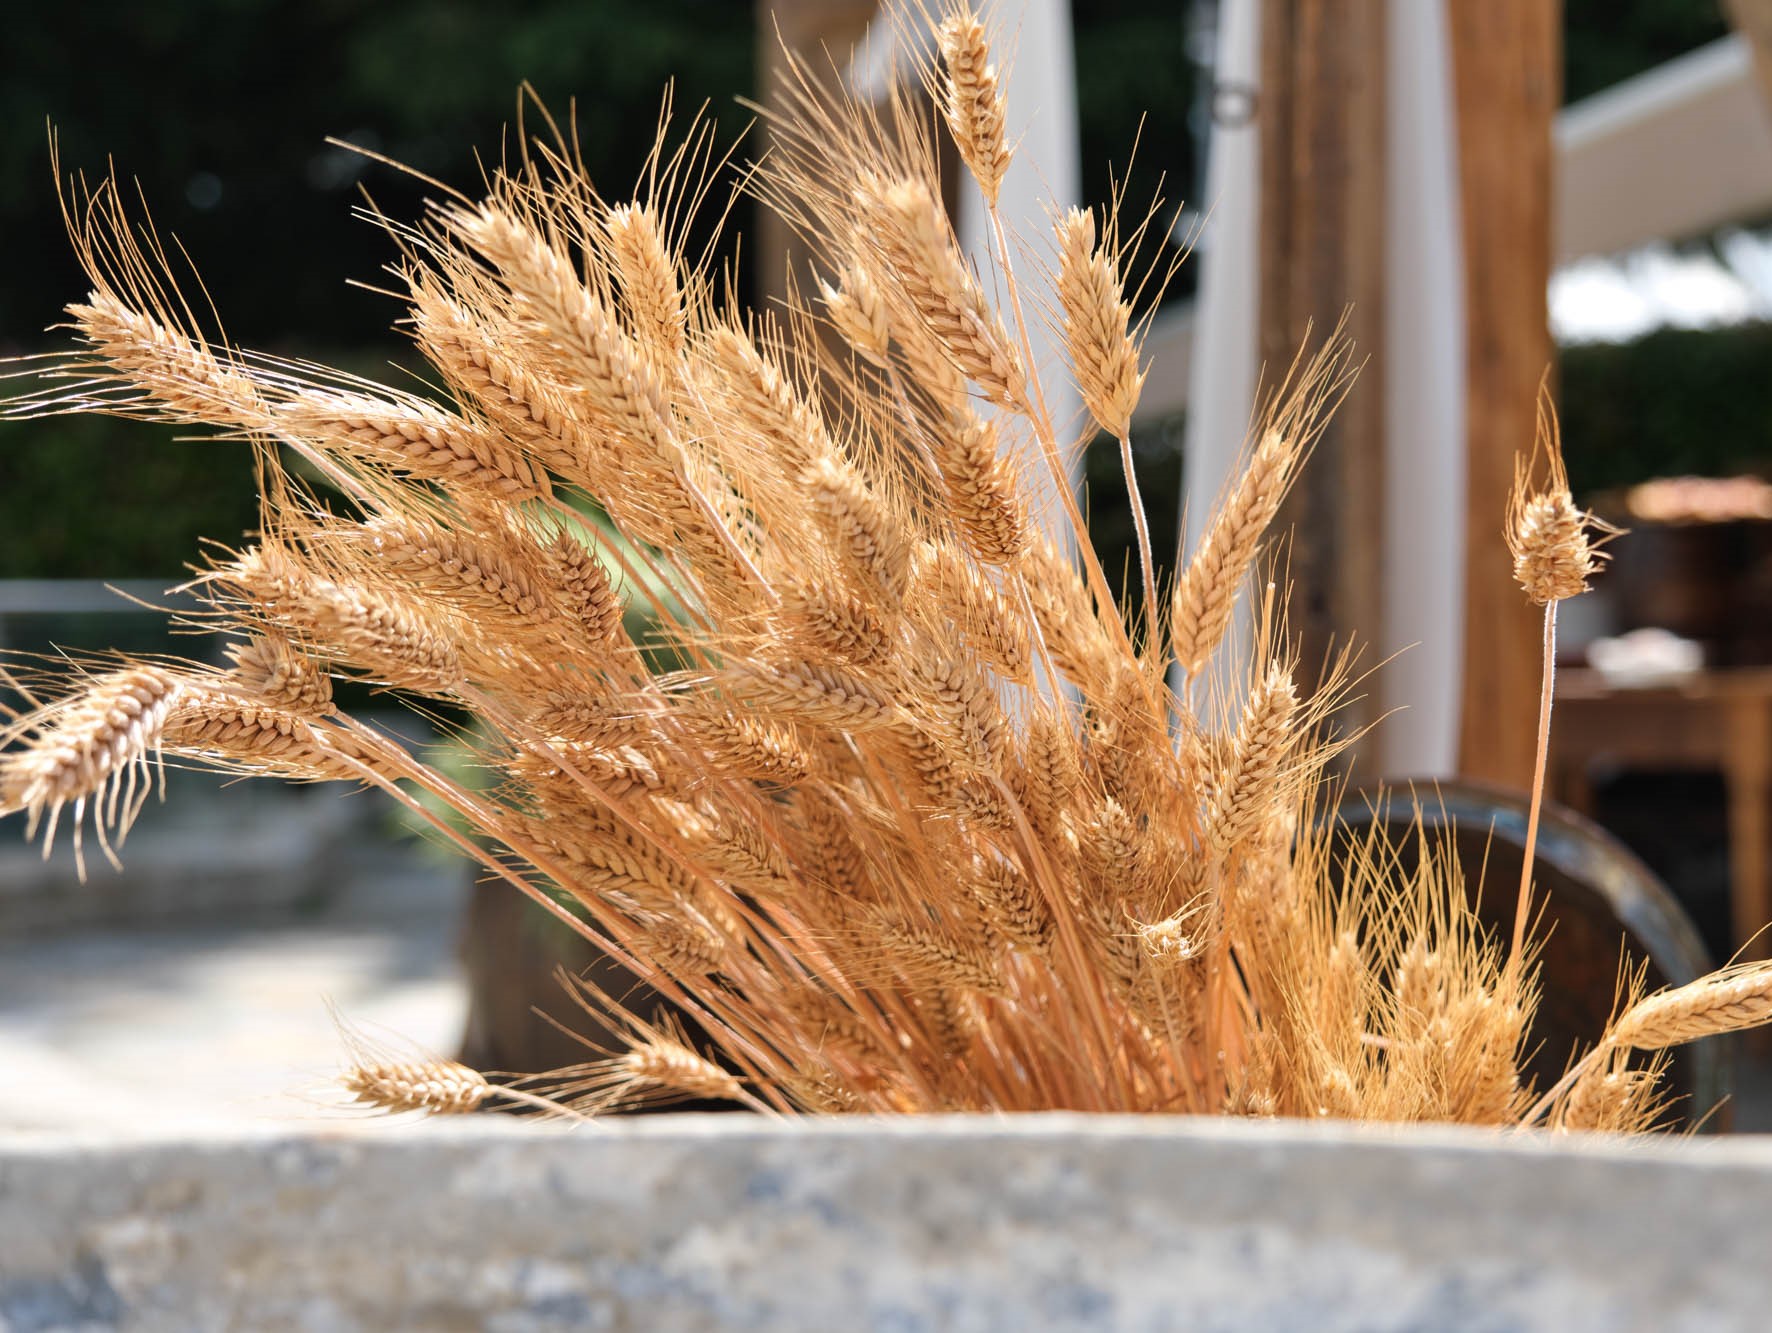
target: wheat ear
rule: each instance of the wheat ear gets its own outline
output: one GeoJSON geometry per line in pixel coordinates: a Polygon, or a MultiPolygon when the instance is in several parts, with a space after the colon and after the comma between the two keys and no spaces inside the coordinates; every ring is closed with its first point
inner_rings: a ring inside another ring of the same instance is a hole
{"type": "Polygon", "coordinates": [[[833,326],[851,347],[866,360],[880,367],[887,366],[891,338],[890,315],[881,294],[863,266],[851,265],[843,270],[837,286],[820,280],[820,293],[833,326]]]}
{"type": "Polygon", "coordinates": [[[74,843],[79,872],[84,877],[82,827],[89,802],[102,851],[116,865],[108,837],[111,828],[123,835],[148,794],[140,779],[145,764],[160,745],[162,728],[180,693],[180,680],[158,667],[136,666],[94,678],[81,693],[22,720],[7,730],[17,734],[35,733],[23,749],[0,756],[0,814],[23,809],[27,815],[27,836],[43,835],[44,856],[48,857],[63,807],[74,806],[74,843]]]}
{"type": "Polygon", "coordinates": [[[586,1117],[565,1104],[520,1088],[492,1084],[479,1072],[448,1059],[357,1065],[347,1070],[338,1081],[352,1096],[354,1104],[388,1114],[462,1115],[475,1113],[501,1100],[519,1104],[551,1116],[583,1121],[586,1117]]]}
{"type": "Polygon", "coordinates": [[[1742,1030],[1772,1021],[1772,964],[1758,964],[1734,971],[1715,974],[1644,999],[1626,1011],[1609,1032],[1608,1041],[1616,1046],[1650,1050],[1662,1049],[1717,1034],[1742,1030]]]}
{"type": "Polygon", "coordinates": [[[522,625],[532,626],[557,617],[559,608],[539,569],[525,568],[507,541],[487,541],[408,515],[393,513],[377,516],[350,534],[386,572],[400,574],[408,585],[469,610],[507,617],[522,625]]]}
{"type": "Polygon", "coordinates": [[[398,401],[367,394],[311,389],[269,406],[245,423],[274,436],[352,455],[374,464],[391,466],[417,478],[468,486],[512,499],[547,498],[552,492],[545,475],[496,430],[465,417],[421,403],[398,401]]]}
{"type": "Polygon", "coordinates": [[[104,379],[141,390],[157,412],[180,421],[235,427],[260,399],[260,386],[230,361],[225,361],[199,339],[124,304],[111,291],[90,292],[86,303],[66,307],[87,344],[101,359],[98,365],[85,367],[104,379]]]}
{"type": "Polygon", "coordinates": [[[299,715],[315,715],[329,708],[332,700],[331,679],[320,664],[296,649],[286,637],[273,633],[260,633],[244,644],[231,646],[226,653],[233,665],[233,677],[248,694],[271,705],[286,708],[299,715]]]}
{"type": "Polygon", "coordinates": [[[355,1066],[342,1074],[340,1082],[358,1104],[392,1114],[416,1111],[436,1115],[457,1115],[477,1112],[492,1094],[493,1088],[480,1073],[454,1061],[437,1060],[355,1066]]]}
{"type": "Polygon", "coordinates": [[[968,7],[947,17],[939,30],[940,48],[948,73],[944,111],[950,131],[964,161],[982,191],[989,206],[994,208],[1012,155],[1005,137],[1005,107],[995,67],[991,62],[986,27],[968,7]]]}
{"type": "Polygon", "coordinates": [[[882,185],[873,201],[880,222],[878,238],[884,257],[921,324],[939,340],[960,371],[999,405],[1017,409],[1026,397],[1026,374],[1021,358],[960,257],[947,219],[926,181],[906,179],[882,185]]]}
{"type": "Polygon", "coordinates": [[[673,360],[683,355],[687,336],[687,314],[684,307],[675,258],[666,245],[656,216],[650,208],[639,204],[615,206],[608,214],[606,226],[609,245],[614,257],[637,336],[643,344],[653,347],[662,358],[673,360]]]}
{"type": "Polygon", "coordinates": [[[968,412],[951,418],[948,428],[931,441],[931,450],[942,478],[946,508],[965,545],[981,563],[1002,567],[1012,566],[1028,551],[1032,526],[1015,467],[1001,453],[997,426],[968,412]]]}
{"type": "Polygon", "coordinates": [[[324,741],[311,720],[300,713],[224,689],[187,684],[165,721],[161,744],[167,751],[215,761],[229,767],[310,780],[361,781],[363,771],[349,760],[364,757],[347,742],[341,755],[342,737],[324,741]]]}
{"type": "Polygon", "coordinates": [[[621,1060],[623,1070],[635,1084],[649,1084],[682,1096],[728,1101],[743,1101],[745,1096],[742,1085],[737,1078],[671,1037],[659,1035],[633,1047],[621,1060]]]}
{"type": "Polygon", "coordinates": [[[1216,851],[1223,855],[1242,845],[1266,817],[1277,798],[1290,738],[1290,724],[1298,703],[1289,672],[1276,663],[1248,698],[1228,763],[1217,778],[1205,823],[1206,839],[1216,851]]]}
{"type": "Polygon", "coordinates": [[[1280,508],[1301,454],[1298,445],[1278,429],[1265,432],[1246,468],[1175,587],[1171,605],[1171,640],[1176,662],[1189,679],[1198,675],[1228,627],[1239,589],[1260,548],[1262,538],[1280,508]]]}
{"type": "Polygon", "coordinates": [[[1155,615],[1157,600],[1148,522],[1138,486],[1130,440],[1131,419],[1145,378],[1138,368],[1137,349],[1130,334],[1131,310],[1123,299],[1120,281],[1108,249],[1096,247],[1093,214],[1073,207],[1058,224],[1060,264],[1059,299],[1072,362],[1085,405],[1100,426],[1119,443],[1124,480],[1137,535],[1146,606],[1155,615]]]}

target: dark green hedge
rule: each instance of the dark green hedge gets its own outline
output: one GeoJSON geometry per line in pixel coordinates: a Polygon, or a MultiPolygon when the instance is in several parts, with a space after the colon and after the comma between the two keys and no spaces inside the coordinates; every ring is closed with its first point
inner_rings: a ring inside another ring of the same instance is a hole
{"type": "Polygon", "coordinates": [[[257,523],[251,452],[243,443],[174,439],[179,432],[170,427],[102,418],[80,417],[0,424],[0,578],[88,577],[123,578],[175,575],[199,554],[200,537],[235,542],[257,523]]]}
{"type": "Polygon", "coordinates": [[[1719,0],[1564,0],[1565,64],[1565,101],[1576,101],[1727,34],[1728,24],[1719,0]]]}
{"type": "MultiPolygon", "coordinates": [[[[751,84],[756,7],[745,0],[519,0],[502,7],[447,0],[367,7],[353,0],[199,0],[170,6],[94,0],[81,6],[17,6],[0,47],[0,174],[15,187],[0,200],[0,227],[13,257],[0,277],[0,355],[66,345],[39,332],[84,291],[54,208],[44,118],[60,127],[64,167],[101,171],[112,154],[125,178],[138,174],[161,226],[186,240],[214,287],[234,338],[290,353],[317,343],[356,346],[370,373],[402,344],[386,341],[392,303],[343,286],[345,278],[372,279],[393,253],[384,236],[347,216],[360,182],[395,216],[413,216],[425,186],[325,147],[324,135],[352,136],[455,183],[475,180],[474,147],[495,158],[520,79],[531,79],[554,108],[580,97],[579,132],[595,174],[619,191],[637,166],[666,76],[677,75],[680,106],[708,99],[729,130],[746,119],[732,98],[751,84]]],[[[116,421],[0,422],[0,577],[167,575],[194,557],[200,535],[232,542],[255,522],[248,452],[222,443],[170,443],[171,431],[116,421]]],[[[1563,364],[1566,427],[1577,484],[1591,488],[1670,471],[1728,471],[1766,460],[1772,400],[1762,388],[1772,334],[1758,329],[1714,335],[1662,334],[1632,347],[1572,350],[1563,364]]],[[[1104,0],[1074,7],[1087,191],[1095,199],[1108,192],[1107,162],[1120,165],[1145,119],[1130,205],[1140,208],[1162,172],[1172,202],[1194,187],[1192,72],[1184,53],[1184,8],[1162,0],[1104,0]]],[[[1567,0],[1567,92],[1577,97],[1721,34],[1717,0],[1567,0]]],[[[1176,428],[1143,431],[1137,443],[1160,560],[1171,554],[1180,471],[1176,428]]],[[[1117,572],[1131,548],[1113,445],[1106,441],[1090,454],[1097,536],[1117,572]]]]}
{"type": "Polygon", "coordinates": [[[1662,330],[1628,344],[1572,347],[1564,351],[1560,367],[1560,406],[1571,478],[1579,491],[1592,491],[1669,474],[1728,475],[1739,472],[1772,473],[1772,324],[1758,323],[1717,331],[1662,330]]]}

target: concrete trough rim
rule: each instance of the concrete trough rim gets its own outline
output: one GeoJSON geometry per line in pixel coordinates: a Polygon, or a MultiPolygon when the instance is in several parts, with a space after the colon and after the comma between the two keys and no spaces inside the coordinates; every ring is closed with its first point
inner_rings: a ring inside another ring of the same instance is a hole
{"type": "Polygon", "coordinates": [[[778,1138],[848,1139],[886,1137],[936,1140],[1001,1138],[1026,1141],[1080,1136],[1112,1142],[1129,1138],[1168,1141],[1405,1147],[1467,1152],[1725,1164],[1772,1169],[1772,1134],[1725,1135],[1560,1133],[1436,1123],[1399,1123],[1317,1119],[1049,1111],[1043,1112],[801,1116],[689,1113],[607,1117],[590,1123],[547,1122],[496,1113],[424,1120],[316,1112],[312,1124],[293,1128],[288,1120],[219,1123],[194,1129],[178,1124],[146,1124],[129,1131],[0,1130],[0,1163],[20,1153],[134,1151],[157,1146],[219,1147],[263,1144],[280,1140],[402,1145],[573,1140],[614,1141],[766,1141],[778,1138]]]}
{"type": "Polygon", "coordinates": [[[1772,1299],[1772,1138],[1661,1140],[1506,1134],[1454,1127],[1057,1114],[775,1121],[746,1116],[665,1116],[573,1130],[497,1120],[429,1124],[415,1134],[388,1123],[249,1128],[198,1137],[147,1133],[129,1140],[53,1134],[0,1138],[0,1326],[109,1329],[487,1327],[503,1329],[1090,1328],[1758,1328],[1772,1299]]]}

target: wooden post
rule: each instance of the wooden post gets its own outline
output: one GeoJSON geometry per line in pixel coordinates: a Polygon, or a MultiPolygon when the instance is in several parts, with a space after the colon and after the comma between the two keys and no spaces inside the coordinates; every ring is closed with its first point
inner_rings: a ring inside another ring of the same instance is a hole
{"type": "Polygon", "coordinates": [[[1467,530],[1465,639],[1459,771],[1465,776],[1523,789],[1531,784],[1539,675],[1541,614],[1514,583],[1502,526],[1516,454],[1533,448],[1537,391],[1554,352],[1548,330],[1547,289],[1551,259],[1552,121],[1560,99],[1561,7],[1559,0],[1455,0],[1446,7],[1456,86],[1467,318],[1467,530]]]}
{"type": "Polygon", "coordinates": [[[1772,108],[1772,0],[1724,0],[1723,9],[1731,25],[1750,45],[1762,99],[1772,108]]]}
{"type": "MultiPolygon", "coordinates": [[[[844,67],[853,48],[861,41],[877,11],[877,0],[757,0],[757,42],[756,65],[761,104],[776,109],[786,75],[786,51],[806,62],[815,77],[833,80],[844,67]]],[[[758,208],[754,225],[755,247],[756,301],[759,308],[770,308],[787,295],[789,270],[803,262],[807,251],[787,225],[768,208],[758,208]]],[[[757,131],[765,147],[769,136],[766,120],[757,131]]],[[[807,274],[798,271],[794,276],[803,283],[807,274]]]]}
{"type": "MultiPolygon", "coordinates": [[[[1385,264],[1386,0],[1264,0],[1262,12],[1260,349],[1265,387],[1274,385],[1304,344],[1308,328],[1319,343],[1346,311],[1347,331],[1366,360],[1359,383],[1335,416],[1279,520],[1278,531],[1290,533],[1290,629],[1299,642],[1306,686],[1334,648],[1352,641],[1371,649],[1384,643],[1381,567],[1385,476],[1382,365],[1385,264]]],[[[1378,716],[1381,675],[1364,684],[1365,698],[1340,715],[1344,723],[1358,726],[1378,716]]]]}

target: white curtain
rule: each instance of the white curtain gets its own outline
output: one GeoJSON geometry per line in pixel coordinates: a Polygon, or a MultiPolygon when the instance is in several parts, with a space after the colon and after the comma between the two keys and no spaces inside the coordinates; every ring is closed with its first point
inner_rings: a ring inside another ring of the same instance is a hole
{"type": "Polygon", "coordinates": [[[1391,0],[1389,17],[1387,246],[1389,257],[1385,318],[1386,460],[1383,614],[1382,654],[1399,653],[1383,670],[1382,696],[1388,707],[1406,709],[1385,721],[1376,734],[1383,777],[1444,777],[1456,771],[1463,656],[1466,483],[1464,306],[1453,76],[1443,7],[1420,0],[1391,0]]]}
{"type": "MultiPolygon", "coordinates": [[[[1016,258],[1016,275],[1029,322],[1028,331],[1036,361],[1045,371],[1043,382],[1047,406],[1062,440],[1080,422],[1081,403],[1072,386],[1061,335],[1056,339],[1042,314],[1056,305],[1055,293],[1036,279],[1045,266],[1031,262],[1034,254],[1047,261],[1053,257],[1052,230],[1055,217],[1081,201],[1074,51],[1069,0],[1000,0],[987,10],[1000,37],[995,55],[1008,108],[1008,135],[1017,148],[999,195],[999,209],[1014,248],[1019,238],[1031,253],[1026,261],[1016,258]]],[[[959,239],[983,275],[996,268],[982,197],[969,181],[961,193],[958,214],[959,239]]],[[[1050,496],[1042,520],[1049,533],[1067,532],[1055,495],[1050,496]]],[[[1045,476],[1045,467],[1030,449],[1021,459],[1023,474],[1031,484],[1045,476]]],[[[1081,478],[1071,477],[1073,492],[1081,478]]]]}

